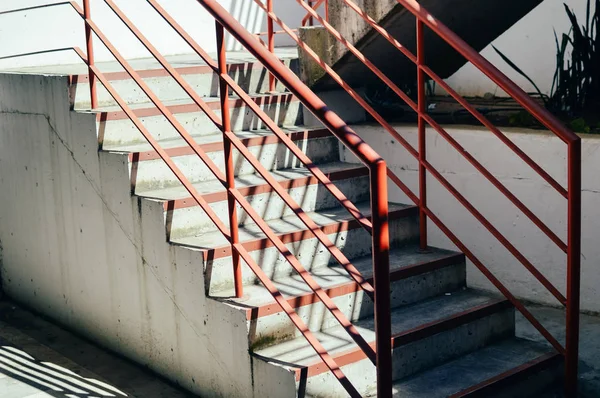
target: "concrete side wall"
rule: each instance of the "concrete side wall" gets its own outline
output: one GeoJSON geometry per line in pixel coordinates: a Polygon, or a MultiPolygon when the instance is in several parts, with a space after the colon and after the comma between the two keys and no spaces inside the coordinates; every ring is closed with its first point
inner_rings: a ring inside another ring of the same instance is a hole
{"type": "Polygon", "coordinates": [[[253,395],[245,315],[206,298],[202,256],[198,252],[169,245],[166,241],[162,204],[155,202],[138,200],[130,195],[130,183],[126,156],[99,152],[94,115],[70,112],[66,78],[10,75],[0,75],[0,245],[2,253],[0,273],[5,294],[105,346],[151,368],[204,397],[241,397],[253,395]]]}
{"type": "MultiPolygon", "coordinates": [[[[427,156],[429,161],[502,233],[553,283],[564,293],[566,277],[566,256],[538,228],[479,173],[438,134],[430,129],[427,133],[427,156]]],[[[555,191],[489,132],[470,127],[448,127],[448,131],[460,142],[462,146],[485,166],[560,237],[566,241],[566,200],[555,191]]],[[[534,277],[443,187],[429,174],[428,179],[428,204],[447,226],[519,297],[537,302],[557,305],[558,303],[534,277]]],[[[583,158],[582,297],[582,310],[600,312],[600,247],[597,242],[600,229],[600,180],[597,175],[600,165],[600,137],[588,136],[583,138],[583,158]]],[[[509,130],[506,135],[563,185],[566,181],[566,147],[558,138],[541,132],[509,130]]],[[[385,158],[391,168],[414,192],[418,192],[417,163],[388,133],[378,126],[354,126],[359,135],[385,158]]],[[[454,248],[448,239],[430,222],[429,244],[437,247],[454,248]]],[[[484,276],[470,264],[468,279],[470,286],[488,289],[494,289],[484,276]]],[[[397,126],[397,131],[415,147],[418,145],[416,127],[397,126]]],[[[390,182],[391,201],[411,202],[390,182]]],[[[352,155],[344,151],[343,157],[352,160],[352,155]]]]}
{"type": "MultiPolygon", "coordinates": [[[[16,54],[48,50],[55,48],[78,46],[85,50],[84,26],[79,16],[67,5],[4,15],[0,15],[0,57],[16,54]]],[[[171,29],[145,0],[116,0],[114,1],[164,55],[191,53],[190,49],[171,29]]],[[[169,0],[159,2],[207,52],[216,51],[215,27],[214,20],[196,0],[169,0]]],[[[91,0],[92,18],[124,56],[131,59],[151,56],[113,13],[101,0],[91,0]]],[[[251,0],[219,0],[220,4],[224,7],[252,33],[266,32],[266,21],[264,12],[251,0]]],[[[69,52],[29,56],[16,59],[0,60],[0,69],[44,65],[67,64],[81,62],[76,56],[69,52]]],[[[287,0],[283,2],[274,1],[274,10],[283,21],[293,27],[297,27],[305,14],[293,0],[287,0]]],[[[36,5],[57,3],[62,0],[3,0],[0,6],[0,12],[36,5]]],[[[99,40],[95,40],[96,61],[113,61],[112,57],[99,40]]],[[[242,47],[230,36],[227,40],[228,50],[238,50],[242,47]]],[[[292,45],[291,40],[283,35],[278,35],[276,45],[292,45]]],[[[83,0],[75,0],[81,5],[83,0]]]]}

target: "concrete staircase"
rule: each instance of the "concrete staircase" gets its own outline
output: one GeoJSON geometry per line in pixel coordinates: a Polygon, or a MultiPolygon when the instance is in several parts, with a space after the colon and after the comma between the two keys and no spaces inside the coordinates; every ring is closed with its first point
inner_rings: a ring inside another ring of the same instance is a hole
{"type": "MultiPolygon", "coordinates": [[[[463,254],[434,248],[420,252],[417,207],[390,202],[393,358],[394,392],[400,397],[490,396],[532,396],[560,381],[562,357],[549,347],[515,337],[514,308],[503,298],[466,287],[466,266],[463,254]]],[[[213,348],[252,376],[252,390],[238,394],[259,397],[345,397],[345,391],[250,270],[243,265],[244,298],[234,300],[230,246],[120,110],[102,93],[96,121],[101,153],[127,155],[132,192],[139,202],[162,205],[166,240],[179,249],[201,256],[205,287],[193,293],[210,299],[216,321],[208,330],[206,318],[193,321],[210,344],[223,336],[247,335],[244,346],[222,341],[213,348]],[[225,321],[233,313],[246,319],[245,327],[225,321]]],[[[233,130],[367,279],[372,273],[370,237],[290,152],[239,100],[231,96],[233,130]]],[[[236,156],[236,185],[370,344],[375,341],[372,301],[263,180],[241,156],[236,156]]],[[[364,396],[374,396],[376,384],[375,367],[246,214],[238,208],[240,240],[364,396]]],[[[232,73],[310,158],[363,213],[369,215],[368,171],[361,165],[341,162],[338,140],[320,126],[303,126],[303,107],[289,92],[266,93],[266,72],[252,60],[238,57],[232,73]],[[254,71],[245,78],[242,71],[254,71]]],[[[156,138],[224,222],[228,225],[226,192],[162,117],[133,86],[133,82],[116,72],[110,77],[156,138]]],[[[160,71],[146,65],[141,73],[218,166],[224,165],[222,135],[208,120],[160,71]]],[[[205,67],[177,65],[217,112],[220,108],[213,75],[205,67]]],[[[71,104],[85,114],[88,107],[88,84],[84,75],[71,77],[71,104]]],[[[175,380],[186,378],[193,368],[181,370],[176,363],[171,371],[168,366],[150,365],[175,380]]],[[[217,387],[209,385],[197,387],[207,396],[225,396],[217,387]]],[[[167,346],[179,337],[157,333],[160,345],[167,346]]],[[[179,295],[170,298],[176,306],[187,305],[179,295]]],[[[137,360],[152,363],[153,358],[137,355],[137,360]]],[[[236,374],[229,374],[228,383],[236,384],[236,374]]],[[[285,61],[295,66],[294,56],[285,61]]],[[[173,263],[175,270],[185,265],[173,263]]],[[[155,235],[163,231],[147,231],[155,235]]]]}
{"type": "MultiPolygon", "coordinates": [[[[462,254],[433,248],[426,252],[419,252],[417,208],[392,202],[390,206],[393,348],[395,389],[398,396],[430,397],[459,396],[497,390],[504,383],[510,384],[512,396],[529,396],[546,388],[560,371],[560,356],[544,346],[514,337],[514,309],[506,299],[466,288],[466,261],[462,254]],[[514,389],[515,375],[523,372],[531,378],[524,388],[514,389]]],[[[303,337],[247,267],[243,269],[244,298],[233,299],[230,246],[125,116],[107,98],[99,116],[99,134],[102,139],[102,151],[129,153],[132,184],[136,196],[164,202],[166,230],[170,243],[201,251],[205,259],[206,290],[211,298],[246,313],[249,345],[255,374],[266,368],[281,369],[293,375],[298,396],[329,397],[346,396],[345,392],[303,337]]],[[[232,122],[235,130],[254,154],[275,176],[365,277],[370,277],[372,270],[370,237],[272,134],[262,126],[241,101],[232,97],[232,122]]],[[[235,158],[237,185],[257,210],[370,343],[375,341],[372,302],[293,213],[242,157],[235,158]]],[[[238,208],[241,241],[282,292],[363,395],[374,394],[376,383],[374,366],[245,213],[238,208]]],[[[364,214],[369,214],[368,171],[361,165],[340,162],[338,141],[323,128],[302,126],[302,105],[289,93],[264,94],[266,78],[264,71],[249,80],[246,89],[255,92],[255,99],[364,214]]],[[[225,191],[156,110],[127,87],[132,81],[118,80],[146,126],[151,128],[178,165],[226,224],[228,211],[225,191]]],[[[223,166],[222,137],[204,114],[152,71],[143,74],[152,80],[157,93],[165,93],[165,102],[217,164],[223,166]]],[[[199,91],[209,97],[216,94],[211,72],[195,68],[187,75],[199,91]]],[[[86,84],[80,82],[75,88],[75,106],[85,106],[86,84]]],[[[277,389],[270,385],[266,396],[294,396],[293,390],[277,389]]],[[[277,381],[265,376],[254,382],[277,385],[277,381]]],[[[219,111],[218,97],[207,99],[212,108],[219,111]]],[[[261,68],[252,64],[239,69],[261,68]]]]}

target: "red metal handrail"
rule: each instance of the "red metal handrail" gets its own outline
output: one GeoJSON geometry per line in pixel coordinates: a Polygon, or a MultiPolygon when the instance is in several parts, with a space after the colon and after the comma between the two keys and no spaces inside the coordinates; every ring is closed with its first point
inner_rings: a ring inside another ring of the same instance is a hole
{"type": "Polygon", "coordinates": [[[418,98],[416,104],[328,23],[328,14],[324,20],[315,10],[323,1],[314,5],[295,0],[355,55],[418,114],[419,148],[415,150],[371,107],[307,46],[272,11],[272,1],[268,0],[266,7],[256,0],[266,12],[269,20],[268,45],[265,48],[214,0],[198,0],[217,20],[217,44],[220,51],[217,64],[172,19],[154,0],[148,0],[183,39],[219,74],[223,116],[222,122],[110,0],[104,0],[224,134],[226,169],[223,175],[91,20],[89,0],[84,0],[83,10],[73,1],[20,9],[33,9],[70,3],[85,21],[87,56],[78,48],[73,49],[89,67],[92,109],[97,105],[95,82],[96,77],[231,244],[237,294],[241,294],[239,257],[241,256],[352,397],[359,394],[333,360],[237,239],[235,203],[238,202],[368,356],[373,359],[376,354],[235,187],[231,165],[231,144],[247,159],[366,292],[372,294],[375,300],[378,396],[390,396],[391,380],[391,328],[390,327],[388,234],[387,215],[387,176],[420,208],[421,246],[427,246],[426,223],[428,217],[514,305],[565,358],[567,396],[574,396],[577,388],[578,331],[579,332],[580,240],[581,228],[581,139],[573,133],[449,29],[424,10],[415,0],[397,0],[417,18],[417,55],[415,56],[350,0],[342,0],[379,33],[417,65],[418,98]],[[370,168],[372,221],[370,222],[335,187],[229,76],[225,66],[223,35],[225,28],[266,66],[271,75],[269,87],[273,89],[276,78],[298,97],[347,146],[370,168]],[[230,87],[292,151],[373,237],[374,280],[372,286],[359,275],[357,280],[351,264],[251,154],[231,131],[226,99],[230,87]],[[449,44],[568,145],[568,185],[566,190],[424,64],[423,30],[425,25],[449,44]],[[433,79],[568,201],[568,235],[566,244],[426,113],[425,76],[433,79]],[[440,134],[560,248],[567,253],[567,293],[565,297],[455,188],[426,159],[425,128],[428,123],[440,134]],[[426,172],[430,172],[479,221],[495,236],[567,309],[566,345],[564,348],[468,248],[426,205],[426,172]],[[386,163],[274,56],[273,22],[277,22],[308,54],[419,161],[419,196],[417,196],[385,164],[386,163]],[[94,64],[92,34],[96,34],[133,79],[227,190],[230,211],[230,232],[94,64]]]}
{"type": "Polygon", "coordinates": [[[427,243],[426,217],[430,218],[470,259],[552,344],[557,350],[565,355],[566,389],[570,395],[576,390],[580,269],[580,210],[581,159],[580,138],[542,107],[449,29],[434,18],[414,0],[397,0],[417,17],[417,55],[415,56],[355,4],[349,0],[342,0],[395,47],[417,65],[418,100],[416,104],[359,51],[303,0],[296,0],[312,17],[320,22],[332,36],[339,41],[415,111],[418,116],[418,150],[416,150],[402,137],[372,108],[329,66],[313,51],[272,12],[263,8],[269,17],[279,24],[313,60],[392,135],[419,161],[419,197],[415,196],[390,170],[390,178],[420,207],[421,246],[425,247],[427,243]],[[568,190],[561,185],[477,111],[424,64],[424,26],[427,26],[489,77],[543,124],[568,145],[568,190]],[[547,182],[560,194],[568,200],[568,233],[566,244],[526,206],[472,156],[426,112],[425,81],[426,75],[441,86],[547,182]],[[455,188],[426,160],[425,133],[426,124],[430,125],[441,135],[566,254],[568,268],[566,297],[555,287],[455,188]],[[558,342],[506,288],[427,207],[426,194],[426,172],[430,172],[441,184],[517,258],[567,309],[567,342],[565,349],[558,342]]]}

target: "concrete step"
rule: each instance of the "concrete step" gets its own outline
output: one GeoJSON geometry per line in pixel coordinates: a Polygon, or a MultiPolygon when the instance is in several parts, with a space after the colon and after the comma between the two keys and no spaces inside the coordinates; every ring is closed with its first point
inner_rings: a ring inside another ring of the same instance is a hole
{"type": "MultiPolygon", "coordinates": [[[[350,260],[371,254],[371,237],[343,207],[306,213],[350,260]]],[[[229,289],[233,286],[231,270],[231,247],[220,232],[215,231],[185,237],[171,238],[172,243],[202,250],[204,254],[206,280],[211,294],[229,289]]],[[[268,224],[307,270],[315,270],[335,261],[329,252],[295,215],[267,221],[268,224]]],[[[247,223],[239,229],[240,241],[271,279],[289,276],[293,271],[291,266],[254,223],[247,223]]],[[[394,247],[416,243],[418,237],[418,229],[417,212],[415,207],[398,204],[390,204],[390,239],[394,247]]],[[[247,266],[242,266],[242,277],[244,285],[256,283],[256,277],[247,266]]],[[[356,203],[357,208],[366,216],[370,216],[370,202],[356,203]]]]}
{"type": "MultiPolygon", "coordinates": [[[[145,139],[126,114],[117,106],[106,106],[96,109],[98,135],[100,144],[121,145],[144,143],[145,139]]],[[[287,93],[263,94],[252,95],[253,99],[269,117],[281,126],[294,126],[302,123],[302,106],[294,95],[287,93]]],[[[204,112],[190,98],[178,100],[162,100],[163,104],[172,112],[188,133],[197,136],[215,134],[219,131],[204,112]]],[[[154,138],[159,140],[178,138],[179,134],[156,107],[150,101],[131,105],[132,110],[150,132],[154,138]]],[[[232,131],[243,131],[266,128],[250,108],[240,99],[236,97],[229,97],[232,131]]],[[[204,100],[209,108],[213,110],[220,120],[220,99],[216,97],[205,97],[204,100]]]]}
{"type": "MultiPolygon", "coordinates": [[[[167,201],[165,205],[168,235],[173,239],[215,230],[214,224],[187,191],[184,187],[180,187],[141,192],[137,190],[138,195],[167,201]]],[[[334,208],[341,204],[332,196],[305,167],[272,171],[272,175],[301,207],[305,212],[310,212],[334,208]]],[[[264,220],[271,220],[294,215],[294,213],[259,174],[237,176],[235,185],[264,220]]],[[[342,191],[352,203],[369,201],[369,185],[368,169],[360,165],[338,162],[319,165],[319,169],[342,191]]],[[[193,184],[222,221],[228,219],[229,211],[226,192],[221,182],[215,179],[193,184]]],[[[237,205],[239,225],[245,225],[253,222],[239,204],[237,205]]]]}
{"type": "MultiPolygon", "coordinates": [[[[472,352],[494,342],[514,336],[514,311],[507,301],[471,290],[460,290],[447,295],[440,296],[411,305],[398,308],[392,311],[393,356],[393,379],[399,379],[419,373],[436,365],[472,352]]],[[[344,397],[348,395],[302,336],[267,347],[254,350],[253,355],[257,358],[296,373],[297,386],[306,396],[323,397],[344,397]]],[[[375,390],[376,384],[375,367],[340,325],[314,333],[361,394],[366,395],[375,390]]],[[[353,323],[361,335],[372,344],[376,341],[372,316],[353,323]]]]}
{"type": "MultiPolygon", "coordinates": [[[[132,183],[135,188],[135,193],[140,195],[168,188],[181,188],[181,184],[165,163],[152,150],[141,153],[133,153],[130,157],[132,183]]],[[[268,171],[303,167],[302,163],[294,156],[288,147],[279,140],[274,134],[262,131],[256,132],[243,131],[236,134],[247,147],[249,151],[268,171]]],[[[300,127],[292,127],[285,130],[300,150],[307,155],[314,164],[320,164],[339,161],[338,139],[322,129],[312,130],[305,130],[300,127]]],[[[171,140],[166,140],[165,146],[168,153],[187,178],[192,183],[209,182],[215,179],[214,175],[197,155],[191,151],[190,146],[168,148],[175,143],[171,140]]],[[[195,140],[222,172],[225,168],[222,133],[199,137],[195,140]]],[[[236,175],[241,176],[257,173],[255,169],[238,151],[233,150],[233,161],[236,175]]],[[[140,145],[113,146],[109,147],[120,152],[140,145]]]]}
{"type": "MultiPolygon", "coordinates": [[[[390,261],[392,288],[392,309],[458,290],[466,285],[466,270],[464,258],[462,254],[439,249],[434,249],[425,253],[420,252],[417,246],[408,246],[390,251],[390,261]]],[[[250,342],[252,346],[258,347],[266,342],[272,342],[301,335],[267,290],[260,284],[244,286],[244,299],[225,299],[228,304],[245,310],[250,332],[250,342]]],[[[333,265],[311,271],[312,276],[333,300],[347,318],[353,321],[373,315],[373,300],[361,290],[341,265],[333,265]]],[[[274,283],[291,306],[295,308],[305,323],[313,330],[323,330],[338,324],[313,292],[296,273],[295,274],[287,277],[276,279],[274,283]]],[[[373,267],[371,255],[351,261],[362,276],[371,280],[373,267]]],[[[214,293],[213,297],[232,297],[233,291],[228,290],[214,293]]]]}
{"type": "MultiPolygon", "coordinates": [[[[197,56],[181,56],[169,57],[170,63],[184,79],[201,97],[214,97],[219,95],[219,81],[212,69],[198,58],[197,56]]],[[[251,56],[247,53],[230,53],[228,59],[228,73],[245,92],[252,94],[263,93],[269,90],[269,80],[267,70],[251,56]]],[[[132,64],[143,79],[156,94],[165,102],[190,98],[173,78],[155,61],[149,59],[133,61],[132,64]]],[[[132,78],[120,68],[116,70],[110,69],[104,73],[106,77],[117,91],[130,104],[136,104],[149,101],[147,97],[132,78]]],[[[90,97],[88,73],[77,75],[72,75],[70,88],[72,104],[75,109],[90,109],[90,97]]],[[[278,55],[283,63],[296,73],[298,72],[297,51],[291,51],[283,52],[279,50],[278,55]]],[[[113,106],[117,105],[114,100],[101,84],[97,84],[97,91],[99,106],[113,106]]],[[[277,82],[276,90],[283,91],[284,87],[277,82]]]]}
{"type": "Polygon", "coordinates": [[[512,338],[487,347],[460,358],[401,381],[394,383],[394,397],[430,398],[461,397],[496,397],[527,398],[536,396],[554,384],[561,381],[562,366],[562,356],[545,345],[522,339],[512,338]]]}

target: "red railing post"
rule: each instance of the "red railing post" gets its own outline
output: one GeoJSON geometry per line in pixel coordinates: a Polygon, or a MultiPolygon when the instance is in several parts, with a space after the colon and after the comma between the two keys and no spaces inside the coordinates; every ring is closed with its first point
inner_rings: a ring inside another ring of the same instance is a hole
{"type": "Polygon", "coordinates": [[[567,257],[567,294],[566,317],[565,393],[566,397],[577,397],[578,370],[579,328],[580,296],[580,266],[581,244],[581,139],[569,143],[568,148],[568,233],[567,242],[568,246],[567,257]]]}
{"type": "Polygon", "coordinates": [[[96,82],[96,78],[90,66],[94,66],[93,36],[92,33],[91,28],[87,21],[91,19],[91,12],[90,7],[89,0],[83,0],[85,30],[86,40],[87,57],[89,76],[90,93],[91,105],[91,109],[96,109],[98,105],[97,101],[96,82]]]}
{"type": "MultiPolygon", "coordinates": [[[[308,21],[308,25],[311,26],[315,25],[314,24],[314,20],[312,16],[310,16],[308,21]]],[[[308,0],[308,2],[307,3],[310,8],[313,8],[313,2],[312,0],[308,0]]]]}
{"type": "Polygon", "coordinates": [[[387,174],[387,168],[385,160],[381,159],[372,165],[370,175],[371,202],[372,214],[372,244],[374,301],[375,315],[376,351],[377,385],[377,397],[382,398],[392,397],[392,365],[390,284],[389,243],[387,174]]]}
{"type": "MultiPolygon", "coordinates": [[[[233,152],[232,143],[224,133],[223,139],[227,192],[229,216],[231,251],[234,277],[235,295],[237,298],[241,298],[243,294],[242,276],[239,252],[233,246],[239,242],[238,221],[236,205],[236,201],[230,190],[235,189],[235,173],[233,161],[233,152]]],[[[224,79],[220,77],[220,96],[222,127],[223,133],[228,132],[232,132],[230,118],[229,95],[229,87],[224,79]]],[[[226,51],[224,36],[224,27],[216,20],[216,31],[218,58],[218,65],[220,74],[227,74],[226,51]]]]}
{"type": "MultiPolygon", "coordinates": [[[[274,43],[274,24],[273,20],[270,15],[273,11],[273,0],[267,0],[267,12],[269,13],[267,16],[267,24],[268,46],[269,52],[274,53],[275,46],[274,43]]],[[[275,78],[273,74],[269,72],[269,91],[274,93],[275,89],[275,78]]]]}
{"type": "Polygon", "coordinates": [[[417,78],[418,104],[418,144],[419,166],[419,214],[420,236],[420,246],[421,250],[426,250],[428,241],[427,232],[427,218],[425,210],[427,206],[427,196],[426,169],[425,165],[426,159],[426,123],[423,117],[427,110],[425,87],[425,74],[422,68],[424,65],[424,25],[418,18],[416,22],[417,58],[417,78]]]}

